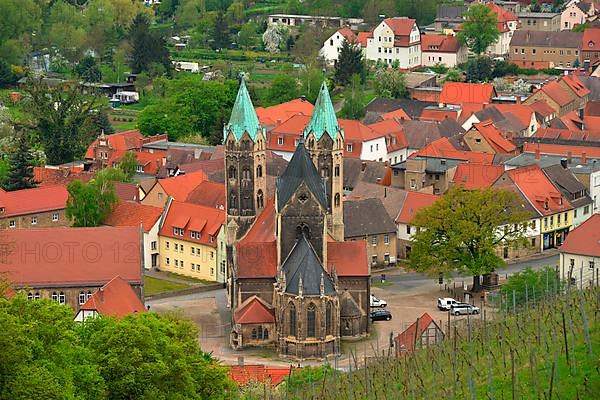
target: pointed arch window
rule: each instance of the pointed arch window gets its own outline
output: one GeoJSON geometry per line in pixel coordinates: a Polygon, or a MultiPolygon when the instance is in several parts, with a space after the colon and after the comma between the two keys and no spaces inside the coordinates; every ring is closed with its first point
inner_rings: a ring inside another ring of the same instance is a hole
{"type": "Polygon", "coordinates": [[[258,177],[262,177],[262,165],[258,165],[256,168],[256,176],[258,177]]]}
{"type": "Polygon", "coordinates": [[[310,229],[307,224],[302,223],[296,227],[296,237],[298,240],[301,236],[305,236],[308,239],[310,239],[310,229]]]}
{"type": "Polygon", "coordinates": [[[237,176],[237,172],[235,167],[234,166],[230,166],[229,168],[228,175],[229,179],[236,179],[237,176]]]}
{"type": "Polygon", "coordinates": [[[326,335],[332,335],[333,333],[333,303],[329,300],[326,307],[326,335]]]}
{"type": "Polygon", "coordinates": [[[257,206],[260,210],[261,209],[264,207],[264,196],[262,190],[259,189],[257,195],[257,206]]]}
{"type": "Polygon", "coordinates": [[[237,195],[232,191],[230,194],[229,199],[229,208],[232,208],[237,209],[238,207],[237,199],[237,195]]]}
{"type": "Polygon", "coordinates": [[[337,177],[341,176],[340,175],[340,166],[338,165],[336,165],[334,171],[334,175],[337,177]]]}
{"type": "Polygon", "coordinates": [[[340,206],[341,198],[340,194],[338,193],[336,193],[334,197],[334,205],[335,207],[339,207],[340,206]]]}
{"type": "Polygon", "coordinates": [[[307,309],[307,337],[316,337],[316,308],[314,304],[310,303],[307,309]]]}
{"type": "Polygon", "coordinates": [[[251,172],[250,168],[244,168],[242,171],[242,179],[245,180],[250,180],[251,178],[251,172]]]}
{"type": "Polygon", "coordinates": [[[297,336],[296,312],[296,308],[294,304],[290,303],[288,311],[289,315],[289,335],[292,336],[297,336]]]}
{"type": "Polygon", "coordinates": [[[327,168],[326,166],[321,169],[321,174],[323,178],[328,178],[330,176],[330,172],[328,166],[327,168]]]}

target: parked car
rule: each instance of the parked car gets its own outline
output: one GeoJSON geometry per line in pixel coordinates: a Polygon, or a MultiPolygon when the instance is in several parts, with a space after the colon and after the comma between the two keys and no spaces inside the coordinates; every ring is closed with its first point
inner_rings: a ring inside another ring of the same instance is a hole
{"type": "Polygon", "coordinates": [[[370,302],[370,307],[385,307],[387,306],[387,302],[384,300],[376,298],[374,295],[371,295],[370,302]]]}
{"type": "Polygon", "coordinates": [[[388,321],[392,319],[392,316],[389,310],[385,309],[378,309],[370,311],[370,315],[371,321],[384,321],[382,320],[388,321]]]}
{"type": "Polygon", "coordinates": [[[459,302],[452,298],[438,298],[437,305],[438,309],[442,311],[446,311],[450,310],[450,309],[453,304],[459,304],[457,303],[459,302]]]}
{"type": "Polygon", "coordinates": [[[449,311],[452,314],[458,316],[458,315],[475,314],[479,314],[480,310],[480,308],[467,303],[457,303],[452,305],[449,311]]]}

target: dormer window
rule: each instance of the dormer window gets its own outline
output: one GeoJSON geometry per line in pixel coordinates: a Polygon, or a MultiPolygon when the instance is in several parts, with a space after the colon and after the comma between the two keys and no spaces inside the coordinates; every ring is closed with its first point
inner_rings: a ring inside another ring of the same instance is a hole
{"type": "Polygon", "coordinates": [[[190,237],[193,239],[197,238],[196,237],[196,235],[195,231],[191,231],[190,233],[190,237]]]}
{"type": "Polygon", "coordinates": [[[210,235],[210,239],[209,237],[210,243],[212,243],[214,242],[214,236],[210,235]]]}
{"type": "Polygon", "coordinates": [[[549,204],[547,200],[545,200],[544,203],[544,209],[547,210],[548,210],[549,206],[549,204]]]}
{"type": "Polygon", "coordinates": [[[592,48],[596,45],[595,44],[594,41],[589,41],[588,44],[589,47],[592,48]]]}
{"type": "Polygon", "coordinates": [[[179,228],[174,227],[173,230],[173,234],[176,236],[180,235],[179,234],[179,228]]]}
{"type": "Polygon", "coordinates": [[[100,146],[106,146],[107,144],[106,140],[100,140],[100,146]]]}
{"type": "Polygon", "coordinates": [[[281,136],[280,135],[277,139],[277,144],[280,146],[282,146],[284,141],[284,138],[281,136]]]}
{"type": "Polygon", "coordinates": [[[351,144],[347,144],[347,152],[352,152],[353,150],[353,145],[351,144]]]}

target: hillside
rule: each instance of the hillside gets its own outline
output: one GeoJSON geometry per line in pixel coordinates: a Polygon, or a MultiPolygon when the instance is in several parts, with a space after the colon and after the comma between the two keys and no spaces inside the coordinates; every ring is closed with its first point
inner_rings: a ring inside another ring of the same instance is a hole
{"type": "Polygon", "coordinates": [[[272,398],[305,399],[539,399],[597,399],[600,387],[598,348],[600,341],[598,314],[600,290],[595,289],[550,297],[533,308],[516,314],[502,314],[490,322],[477,317],[458,327],[453,328],[450,336],[438,347],[423,348],[410,355],[397,355],[390,352],[366,360],[368,367],[364,368],[364,360],[355,360],[349,373],[342,373],[333,369],[304,371],[292,377],[287,388],[281,384],[272,398]]]}

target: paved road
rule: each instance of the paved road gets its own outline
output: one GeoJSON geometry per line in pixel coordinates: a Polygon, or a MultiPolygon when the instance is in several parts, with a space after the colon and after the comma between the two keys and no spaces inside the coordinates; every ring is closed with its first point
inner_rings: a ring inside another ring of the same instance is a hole
{"type": "MultiPolygon", "coordinates": [[[[393,283],[395,285],[384,288],[394,292],[404,291],[426,286],[431,285],[437,285],[437,279],[429,277],[425,274],[413,272],[402,273],[386,272],[386,280],[393,283]]],[[[538,269],[548,265],[557,265],[559,260],[559,255],[553,255],[543,258],[516,263],[508,265],[507,267],[497,271],[501,275],[510,275],[523,269],[529,266],[538,269]]],[[[464,276],[454,275],[455,281],[460,282],[463,280],[470,283],[472,280],[470,276],[464,276]]],[[[380,279],[380,273],[373,273],[373,281],[377,283],[380,279]]]]}

